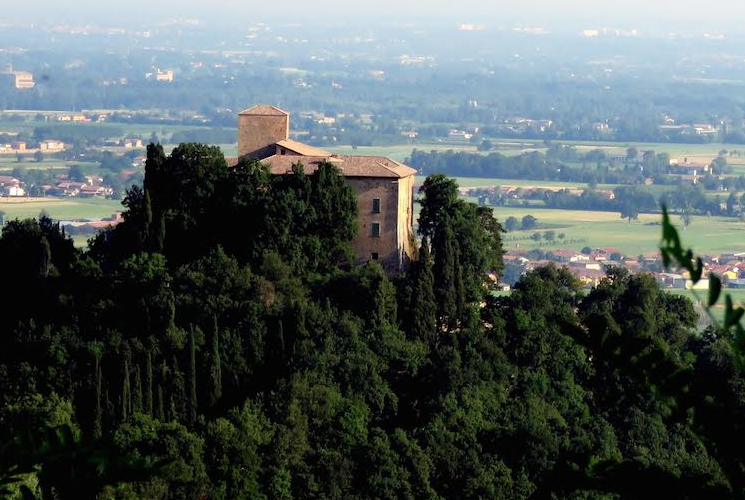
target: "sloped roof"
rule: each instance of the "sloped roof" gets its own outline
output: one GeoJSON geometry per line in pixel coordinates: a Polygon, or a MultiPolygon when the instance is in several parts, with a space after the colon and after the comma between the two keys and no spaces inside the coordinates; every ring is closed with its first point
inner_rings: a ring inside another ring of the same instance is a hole
{"type": "Polygon", "coordinates": [[[282,110],[274,106],[268,105],[256,105],[239,113],[239,115],[267,116],[289,116],[289,113],[282,110]]]}
{"type": "Polygon", "coordinates": [[[319,165],[324,162],[332,163],[340,170],[343,176],[349,177],[398,178],[404,178],[416,174],[416,170],[388,158],[375,156],[345,156],[341,155],[319,156],[308,156],[298,157],[282,155],[275,155],[261,161],[268,165],[273,174],[280,175],[291,172],[294,164],[300,162],[304,167],[306,173],[310,174],[316,171],[319,165]]]}
{"type": "Polygon", "coordinates": [[[294,140],[286,139],[288,140],[282,140],[276,143],[279,146],[287,149],[299,154],[303,156],[331,156],[331,153],[305,144],[294,140]]]}

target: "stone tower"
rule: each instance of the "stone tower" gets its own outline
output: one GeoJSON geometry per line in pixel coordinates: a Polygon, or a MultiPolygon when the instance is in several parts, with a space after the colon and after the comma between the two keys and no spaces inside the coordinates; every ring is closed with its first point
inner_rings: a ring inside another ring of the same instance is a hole
{"type": "Polygon", "coordinates": [[[289,139],[289,113],[273,106],[263,105],[258,105],[239,113],[238,138],[238,157],[247,157],[260,159],[265,158],[274,154],[277,142],[289,139]]]}

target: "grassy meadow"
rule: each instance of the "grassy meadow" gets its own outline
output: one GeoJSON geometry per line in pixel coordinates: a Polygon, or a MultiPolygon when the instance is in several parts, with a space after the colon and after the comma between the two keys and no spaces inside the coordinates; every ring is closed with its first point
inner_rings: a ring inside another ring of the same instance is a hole
{"type": "Polygon", "coordinates": [[[85,165],[85,163],[76,162],[72,162],[51,158],[46,158],[41,162],[36,162],[31,158],[27,158],[22,162],[18,162],[14,155],[0,155],[0,175],[10,175],[13,170],[17,168],[23,170],[59,170],[61,173],[67,170],[73,165],[85,165]]]}
{"type": "Polygon", "coordinates": [[[43,209],[54,219],[95,219],[109,216],[123,209],[120,201],[114,200],[91,198],[86,199],[76,198],[46,198],[42,199],[24,199],[8,201],[4,199],[0,202],[0,208],[5,214],[5,220],[29,218],[36,218],[43,209]]]}
{"type": "MultiPolygon", "coordinates": [[[[113,133],[121,131],[126,135],[132,134],[142,136],[146,139],[154,132],[160,136],[166,135],[171,136],[174,132],[204,128],[206,129],[212,127],[202,127],[194,125],[177,125],[145,124],[115,123],[70,123],[70,125],[87,127],[101,129],[111,129],[113,133]]],[[[35,127],[54,126],[65,126],[69,122],[39,122],[33,121],[21,122],[0,118],[0,133],[16,133],[21,132],[32,133],[35,127]]],[[[120,137],[112,135],[111,139],[120,137]]]]}
{"type": "MultiPolygon", "coordinates": [[[[541,247],[529,238],[536,230],[511,232],[505,235],[507,249],[530,250],[536,248],[547,250],[561,248],[579,250],[587,245],[593,248],[606,247],[614,247],[629,256],[634,256],[648,252],[656,251],[661,234],[660,214],[641,214],[638,220],[630,222],[621,219],[618,213],[610,212],[558,210],[532,207],[494,207],[495,216],[502,222],[511,216],[521,219],[524,215],[532,215],[537,218],[539,226],[538,231],[550,229],[558,233],[565,233],[567,241],[541,242],[541,247]]],[[[691,225],[681,233],[684,244],[693,247],[697,253],[714,254],[745,250],[745,225],[737,219],[722,217],[694,217],[691,225]]],[[[683,229],[677,216],[673,216],[673,222],[683,229]]]]}

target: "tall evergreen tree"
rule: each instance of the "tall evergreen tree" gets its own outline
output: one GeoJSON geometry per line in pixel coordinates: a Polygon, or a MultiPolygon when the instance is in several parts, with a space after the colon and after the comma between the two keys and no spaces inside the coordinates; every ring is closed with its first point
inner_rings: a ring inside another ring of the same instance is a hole
{"type": "Polygon", "coordinates": [[[50,269],[52,265],[52,261],[51,248],[48,239],[42,235],[41,242],[41,250],[39,270],[39,276],[45,278],[49,275],[50,269]]]}
{"type": "Polygon", "coordinates": [[[212,342],[212,348],[210,358],[210,380],[211,384],[210,399],[210,406],[215,406],[219,401],[222,396],[222,377],[221,362],[219,342],[219,331],[216,316],[213,323],[212,342]]]}
{"type": "Polygon", "coordinates": [[[454,328],[458,313],[459,298],[458,297],[456,269],[457,264],[455,243],[453,232],[446,219],[436,229],[433,242],[434,264],[433,270],[434,274],[435,295],[437,303],[437,317],[439,330],[454,328]]]}
{"type": "Polygon", "coordinates": [[[159,421],[164,422],[166,421],[163,388],[161,384],[158,384],[157,391],[157,410],[156,417],[159,421]]]}
{"type": "Polygon", "coordinates": [[[436,338],[437,328],[437,302],[434,290],[434,277],[432,267],[432,258],[429,246],[428,239],[424,236],[419,254],[419,259],[414,268],[414,281],[411,293],[408,330],[413,338],[432,340],[436,338]]]}
{"type": "Polygon", "coordinates": [[[142,251],[147,251],[151,241],[151,232],[153,217],[152,205],[149,191],[146,189],[144,192],[143,206],[142,211],[142,223],[140,239],[141,243],[140,247],[142,251]]]}
{"type": "Polygon", "coordinates": [[[196,421],[197,410],[196,365],[196,350],[194,329],[191,327],[189,335],[189,397],[188,401],[189,409],[188,420],[190,425],[194,425],[196,421]]]}
{"type": "Polygon", "coordinates": [[[130,381],[129,364],[127,359],[124,360],[121,400],[121,420],[126,422],[131,414],[131,388],[130,381]]]}
{"type": "Polygon", "coordinates": [[[157,253],[163,253],[165,248],[166,228],[166,218],[164,213],[160,212],[155,218],[155,222],[152,227],[150,241],[151,239],[150,248],[151,251],[157,253]]]}
{"type": "Polygon", "coordinates": [[[140,368],[137,363],[134,368],[134,379],[133,396],[133,400],[132,413],[142,413],[143,409],[143,387],[140,368]]]}
{"type": "Polygon", "coordinates": [[[102,435],[102,418],[103,414],[102,407],[102,380],[101,357],[101,353],[99,352],[94,353],[95,371],[95,406],[93,432],[94,438],[100,438],[102,435]]]}
{"type": "Polygon", "coordinates": [[[152,417],[154,409],[153,402],[153,378],[152,355],[149,349],[146,356],[146,369],[145,392],[145,407],[144,409],[146,414],[152,417]]]}

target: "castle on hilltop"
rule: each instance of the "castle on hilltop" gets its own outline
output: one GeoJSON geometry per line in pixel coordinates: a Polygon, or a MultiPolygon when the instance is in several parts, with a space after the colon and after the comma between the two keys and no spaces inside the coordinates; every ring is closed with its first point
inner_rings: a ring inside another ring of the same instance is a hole
{"type": "Polygon", "coordinates": [[[257,105],[240,113],[238,128],[238,153],[240,158],[247,157],[257,159],[268,166],[271,172],[276,175],[291,173],[294,164],[301,163],[308,174],[312,174],[322,162],[329,162],[336,166],[355,191],[358,203],[358,233],[353,243],[357,263],[362,264],[372,260],[377,261],[389,272],[402,271],[415,254],[416,246],[413,230],[413,207],[415,170],[391,159],[377,156],[338,155],[289,139],[290,114],[276,107],[265,105],[257,105]]]}

